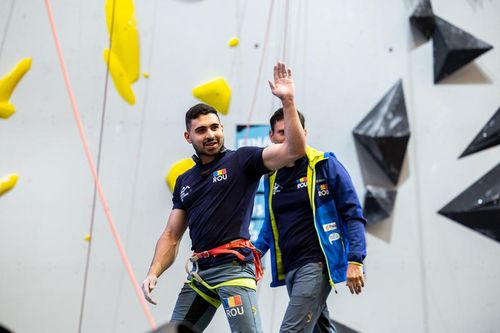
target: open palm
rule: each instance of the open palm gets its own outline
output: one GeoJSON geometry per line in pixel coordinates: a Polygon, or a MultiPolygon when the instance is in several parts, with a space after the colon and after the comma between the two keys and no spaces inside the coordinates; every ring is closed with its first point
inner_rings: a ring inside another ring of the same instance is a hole
{"type": "Polygon", "coordinates": [[[279,61],[274,67],[274,82],[269,81],[272,93],[276,96],[281,99],[288,98],[293,98],[295,91],[294,82],[292,76],[292,72],[290,68],[286,68],[285,64],[279,61]]]}

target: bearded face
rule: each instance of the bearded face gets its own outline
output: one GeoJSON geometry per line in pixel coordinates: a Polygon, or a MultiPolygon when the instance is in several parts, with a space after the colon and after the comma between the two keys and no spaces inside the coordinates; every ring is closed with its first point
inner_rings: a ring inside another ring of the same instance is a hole
{"type": "Polygon", "coordinates": [[[218,117],[214,114],[211,113],[206,115],[201,115],[197,118],[191,120],[191,125],[189,130],[184,133],[186,139],[193,147],[203,163],[207,163],[213,160],[220,151],[223,146],[224,142],[223,126],[221,125],[218,117]]]}

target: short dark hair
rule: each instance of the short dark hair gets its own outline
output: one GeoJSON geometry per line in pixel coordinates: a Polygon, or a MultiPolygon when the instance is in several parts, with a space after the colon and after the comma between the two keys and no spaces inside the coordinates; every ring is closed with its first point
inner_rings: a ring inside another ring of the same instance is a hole
{"type": "Polygon", "coordinates": [[[190,108],[186,113],[185,118],[186,128],[189,132],[191,125],[191,120],[196,119],[201,115],[207,115],[211,113],[216,115],[220,122],[220,119],[216,109],[208,105],[203,103],[199,103],[190,108]]]}
{"type": "MultiPolygon", "coordinates": [[[[274,133],[274,127],[276,123],[277,122],[283,120],[284,118],[283,108],[278,108],[280,109],[276,110],[270,119],[270,123],[271,129],[274,133]]],[[[305,118],[303,114],[299,111],[297,109],[297,111],[301,125],[305,130],[305,118]]]]}

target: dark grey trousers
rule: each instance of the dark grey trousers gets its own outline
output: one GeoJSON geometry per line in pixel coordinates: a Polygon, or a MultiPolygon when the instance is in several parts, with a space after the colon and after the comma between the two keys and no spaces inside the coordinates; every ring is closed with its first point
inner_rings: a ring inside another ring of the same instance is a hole
{"type": "Polygon", "coordinates": [[[290,299],[282,324],[280,328],[280,332],[295,333],[293,332],[308,333],[334,333],[336,330],[332,320],[330,319],[326,301],[331,289],[327,274],[323,272],[323,263],[310,263],[286,273],[285,280],[288,293],[290,299]]]}
{"type": "MultiPolygon", "coordinates": [[[[262,333],[260,315],[258,311],[256,292],[250,288],[239,286],[226,286],[218,288],[214,290],[209,290],[196,281],[194,286],[212,298],[217,299],[223,304],[224,310],[230,326],[231,332],[262,333]]],[[[209,324],[215,314],[217,307],[207,301],[201,296],[189,285],[185,283],[178,297],[171,321],[174,322],[190,322],[198,331],[203,331],[209,324]]],[[[203,280],[210,285],[214,286],[220,283],[238,278],[250,278],[255,279],[254,265],[236,262],[232,262],[198,272],[203,280]]]]}

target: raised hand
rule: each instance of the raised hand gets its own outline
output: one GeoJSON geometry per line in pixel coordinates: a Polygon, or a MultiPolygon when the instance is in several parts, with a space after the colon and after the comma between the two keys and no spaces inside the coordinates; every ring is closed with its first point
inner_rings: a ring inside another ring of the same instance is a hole
{"type": "Polygon", "coordinates": [[[294,82],[292,77],[292,73],[291,69],[286,67],[286,65],[282,62],[278,62],[274,67],[274,82],[268,81],[271,88],[272,93],[276,96],[282,100],[289,98],[294,98],[295,90],[294,82]]]}

